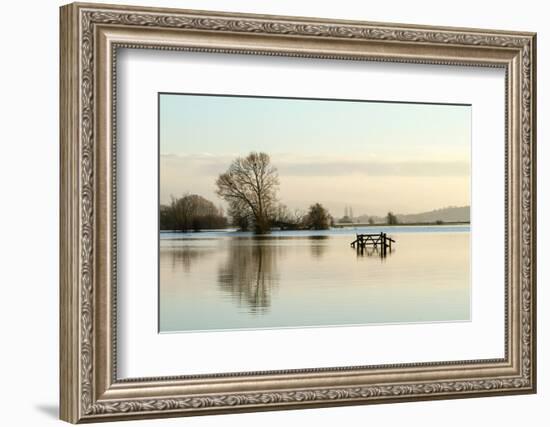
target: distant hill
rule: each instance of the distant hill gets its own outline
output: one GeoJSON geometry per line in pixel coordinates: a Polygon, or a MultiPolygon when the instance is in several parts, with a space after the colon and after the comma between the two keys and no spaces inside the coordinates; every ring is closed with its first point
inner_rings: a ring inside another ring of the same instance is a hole
{"type": "Polygon", "coordinates": [[[448,207],[421,213],[413,214],[397,214],[398,221],[402,223],[429,222],[443,221],[444,222],[470,222],[470,206],[464,206],[462,207],[448,207]]]}
{"type": "MultiPolygon", "coordinates": [[[[434,223],[438,221],[447,222],[470,222],[470,206],[463,206],[461,207],[452,206],[430,211],[412,214],[396,214],[399,223],[434,223]]],[[[353,222],[366,223],[371,219],[375,223],[377,224],[386,222],[386,217],[362,215],[355,218],[353,222]]]]}

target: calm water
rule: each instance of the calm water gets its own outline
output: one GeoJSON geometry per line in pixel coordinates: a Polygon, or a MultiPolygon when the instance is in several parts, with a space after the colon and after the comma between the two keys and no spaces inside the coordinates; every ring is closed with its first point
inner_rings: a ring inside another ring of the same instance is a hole
{"type": "Polygon", "coordinates": [[[232,232],[161,233],[160,248],[160,332],[207,330],[297,327],[403,322],[459,321],[470,320],[470,289],[469,226],[404,227],[389,228],[339,229],[316,232],[275,232],[268,236],[254,236],[250,233],[232,232]],[[349,246],[356,233],[376,233],[383,230],[397,241],[394,250],[383,259],[376,251],[359,254],[349,246]]]}

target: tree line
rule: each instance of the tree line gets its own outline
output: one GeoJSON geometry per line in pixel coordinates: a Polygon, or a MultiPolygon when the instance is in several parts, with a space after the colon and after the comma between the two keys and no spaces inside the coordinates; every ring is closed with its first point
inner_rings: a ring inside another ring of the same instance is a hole
{"type": "Polygon", "coordinates": [[[191,230],[198,231],[202,229],[220,229],[227,226],[228,222],[221,208],[217,208],[212,202],[199,195],[191,194],[187,194],[180,198],[172,198],[170,205],[160,205],[160,230],[167,230],[187,231],[191,230]]]}
{"type": "Polygon", "coordinates": [[[397,216],[391,210],[382,218],[376,217],[378,220],[378,222],[375,221],[375,217],[371,216],[365,215],[361,215],[355,218],[350,216],[346,214],[337,221],[341,224],[368,223],[369,225],[380,224],[395,225],[399,224],[399,220],[397,216]]]}
{"type": "MultiPolygon", "coordinates": [[[[319,203],[312,204],[307,212],[295,211],[291,212],[285,205],[278,202],[279,179],[277,170],[272,164],[268,154],[252,152],[247,157],[239,157],[233,160],[226,171],[218,176],[216,183],[216,194],[228,204],[227,212],[232,224],[242,230],[251,230],[258,234],[268,233],[274,227],[282,229],[328,229],[335,222],[328,211],[319,203]]],[[[226,227],[229,222],[221,208],[217,208],[212,202],[198,195],[188,194],[179,199],[172,199],[170,205],[162,205],[160,211],[160,230],[178,230],[183,231],[222,228],[226,227]]]]}

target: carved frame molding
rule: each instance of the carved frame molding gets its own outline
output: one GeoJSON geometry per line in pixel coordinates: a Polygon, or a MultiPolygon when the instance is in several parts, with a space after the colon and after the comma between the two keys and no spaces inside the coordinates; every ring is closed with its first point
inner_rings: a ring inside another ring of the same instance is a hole
{"type": "Polygon", "coordinates": [[[535,34],[497,31],[428,27],[316,19],[85,4],[71,4],[61,8],[61,284],[61,419],[74,422],[337,405],[478,396],[505,393],[533,393],[536,387],[535,288],[536,206],[535,159],[535,34]],[[116,126],[116,49],[122,47],[311,57],[320,58],[504,67],[507,73],[507,170],[506,255],[507,261],[506,356],[503,360],[465,361],[373,367],[358,367],[218,375],[188,378],[150,378],[122,381],[116,379],[116,199],[116,154],[113,150],[116,126]],[[209,386],[208,392],[196,392],[196,384],[209,386]],[[273,376],[271,386],[259,382],[273,376]],[[289,379],[299,386],[284,386],[289,379]]]}

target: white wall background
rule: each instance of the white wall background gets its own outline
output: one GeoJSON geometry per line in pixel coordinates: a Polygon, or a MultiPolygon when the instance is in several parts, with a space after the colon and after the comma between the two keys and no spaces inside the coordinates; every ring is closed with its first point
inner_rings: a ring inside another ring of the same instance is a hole
{"type": "MultiPolygon", "coordinates": [[[[61,425],[57,418],[58,386],[58,78],[58,8],[62,3],[56,0],[5,2],[2,7],[1,40],[2,64],[0,68],[0,182],[2,206],[0,210],[0,315],[1,323],[0,379],[1,425],[36,426],[61,425]]],[[[151,1],[133,0],[132,4],[304,16],[534,31],[538,31],[538,114],[539,260],[538,283],[539,319],[538,323],[539,391],[537,395],[501,397],[293,411],[273,412],[125,423],[124,426],[171,425],[204,426],[237,425],[241,426],[272,425],[396,425],[403,422],[413,426],[515,425],[546,426],[550,401],[550,379],[549,370],[550,338],[547,331],[550,321],[550,293],[547,288],[550,270],[544,259],[550,254],[549,233],[550,202],[545,192],[550,176],[546,164],[550,163],[550,151],[545,143],[550,128],[542,118],[550,116],[550,95],[546,78],[550,73],[550,31],[545,3],[533,0],[515,1],[465,1],[457,2],[396,0],[389,2],[278,0],[267,1],[225,0],[173,0],[151,1]]]]}

